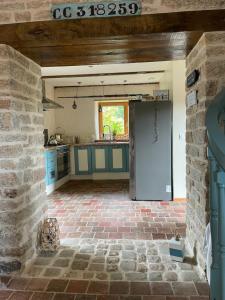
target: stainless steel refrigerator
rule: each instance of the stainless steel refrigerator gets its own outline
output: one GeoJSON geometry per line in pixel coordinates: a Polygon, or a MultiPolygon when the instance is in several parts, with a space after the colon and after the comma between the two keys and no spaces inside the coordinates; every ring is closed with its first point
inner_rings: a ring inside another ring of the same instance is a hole
{"type": "Polygon", "coordinates": [[[130,139],[130,197],[134,200],[146,200],[151,201],[158,200],[169,201],[173,199],[172,184],[172,103],[169,101],[130,101],[129,107],[130,139]]]}

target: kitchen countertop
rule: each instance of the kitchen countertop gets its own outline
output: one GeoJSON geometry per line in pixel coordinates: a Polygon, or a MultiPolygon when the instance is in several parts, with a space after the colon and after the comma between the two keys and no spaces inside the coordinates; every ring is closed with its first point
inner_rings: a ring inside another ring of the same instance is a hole
{"type": "Polygon", "coordinates": [[[91,142],[87,143],[71,144],[58,145],[52,146],[46,146],[44,147],[46,151],[55,150],[58,148],[65,146],[73,147],[88,146],[100,146],[105,145],[103,146],[118,145],[128,145],[129,143],[129,141],[117,141],[107,142],[101,141],[99,142],[91,142]]]}

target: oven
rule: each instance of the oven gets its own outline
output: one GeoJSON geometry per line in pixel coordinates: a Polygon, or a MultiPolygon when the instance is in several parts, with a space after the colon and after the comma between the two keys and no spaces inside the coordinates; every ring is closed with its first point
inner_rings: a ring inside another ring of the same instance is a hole
{"type": "Polygon", "coordinates": [[[70,170],[70,154],[69,147],[67,146],[62,146],[57,149],[57,176],[58,180],[64,177],[69,174],[70,170]]]}

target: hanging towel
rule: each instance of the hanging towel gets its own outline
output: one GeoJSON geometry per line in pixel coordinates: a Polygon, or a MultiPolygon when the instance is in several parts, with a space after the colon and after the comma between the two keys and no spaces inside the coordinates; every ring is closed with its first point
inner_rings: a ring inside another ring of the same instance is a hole
{"type": "Polygon", "coordinates": [[[204,242],[204,254],[206,262],[206,272],[209,285],[210,283],[211,270],[212,260],[212,245],[211,234],[211,230],[210,223],[209,223],[206,228],[204,242]]]}

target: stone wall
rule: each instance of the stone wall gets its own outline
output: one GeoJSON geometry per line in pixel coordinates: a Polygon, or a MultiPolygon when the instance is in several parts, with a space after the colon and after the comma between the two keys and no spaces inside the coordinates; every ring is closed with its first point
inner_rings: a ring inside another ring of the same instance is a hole
{"type": "Polygon", "coordinates": [[[209,200],[208,164],[207,155],[207,136],[205,122],[206,111],[209,104],[225,84],[225,32],[214,32],[210,33],[205,33],[187,58],[186,62],[187,68],[187,75],[195,69],[200,70],[200,78],[197,84],[186,91],[189,92],[194,89],[198,91],[198,104],[187,109],[186,140],[187,144],[186,149],[186,153],[187,167],[186,171],[187,175],[187,196],[188,200],[187,215],[187,239],[188,245],[193,249],[196,245],[197,253],[197,259],[200,266],[203,270],[205,266],[205,261],[203,255],[203,245],[205,228],[209,220],[210,213],[209,200]]]}
{"type": "MultiPolygon", "coordinates": [[[[87,0],[22,0],[4,0],[0,2],[0,24],[12,23],[19,22],[17,23],[25,22],[47,20],[51,20],[51,5],[57,3],[87,2],[87,0]]],[[[163,13],[183,11],[217,9],[225,9],[225,2],[220,0],[142,0],[142,4],[143,8],[142,13],[145,14],[163,13]]]]}
{"type": "Polygon", "coordinates": [[[21,264],[28,259],[34,254],[37,237],[37,229],[38,225],[45,215],[47,204],[45,193],[44,173],[43,136],[43,114],[41,102],[42,98],[41,75],[40,67],[10,47],[5,45],[0,45],[0,273],[4,271],[16,269],[20,268],[21,264]]]}

